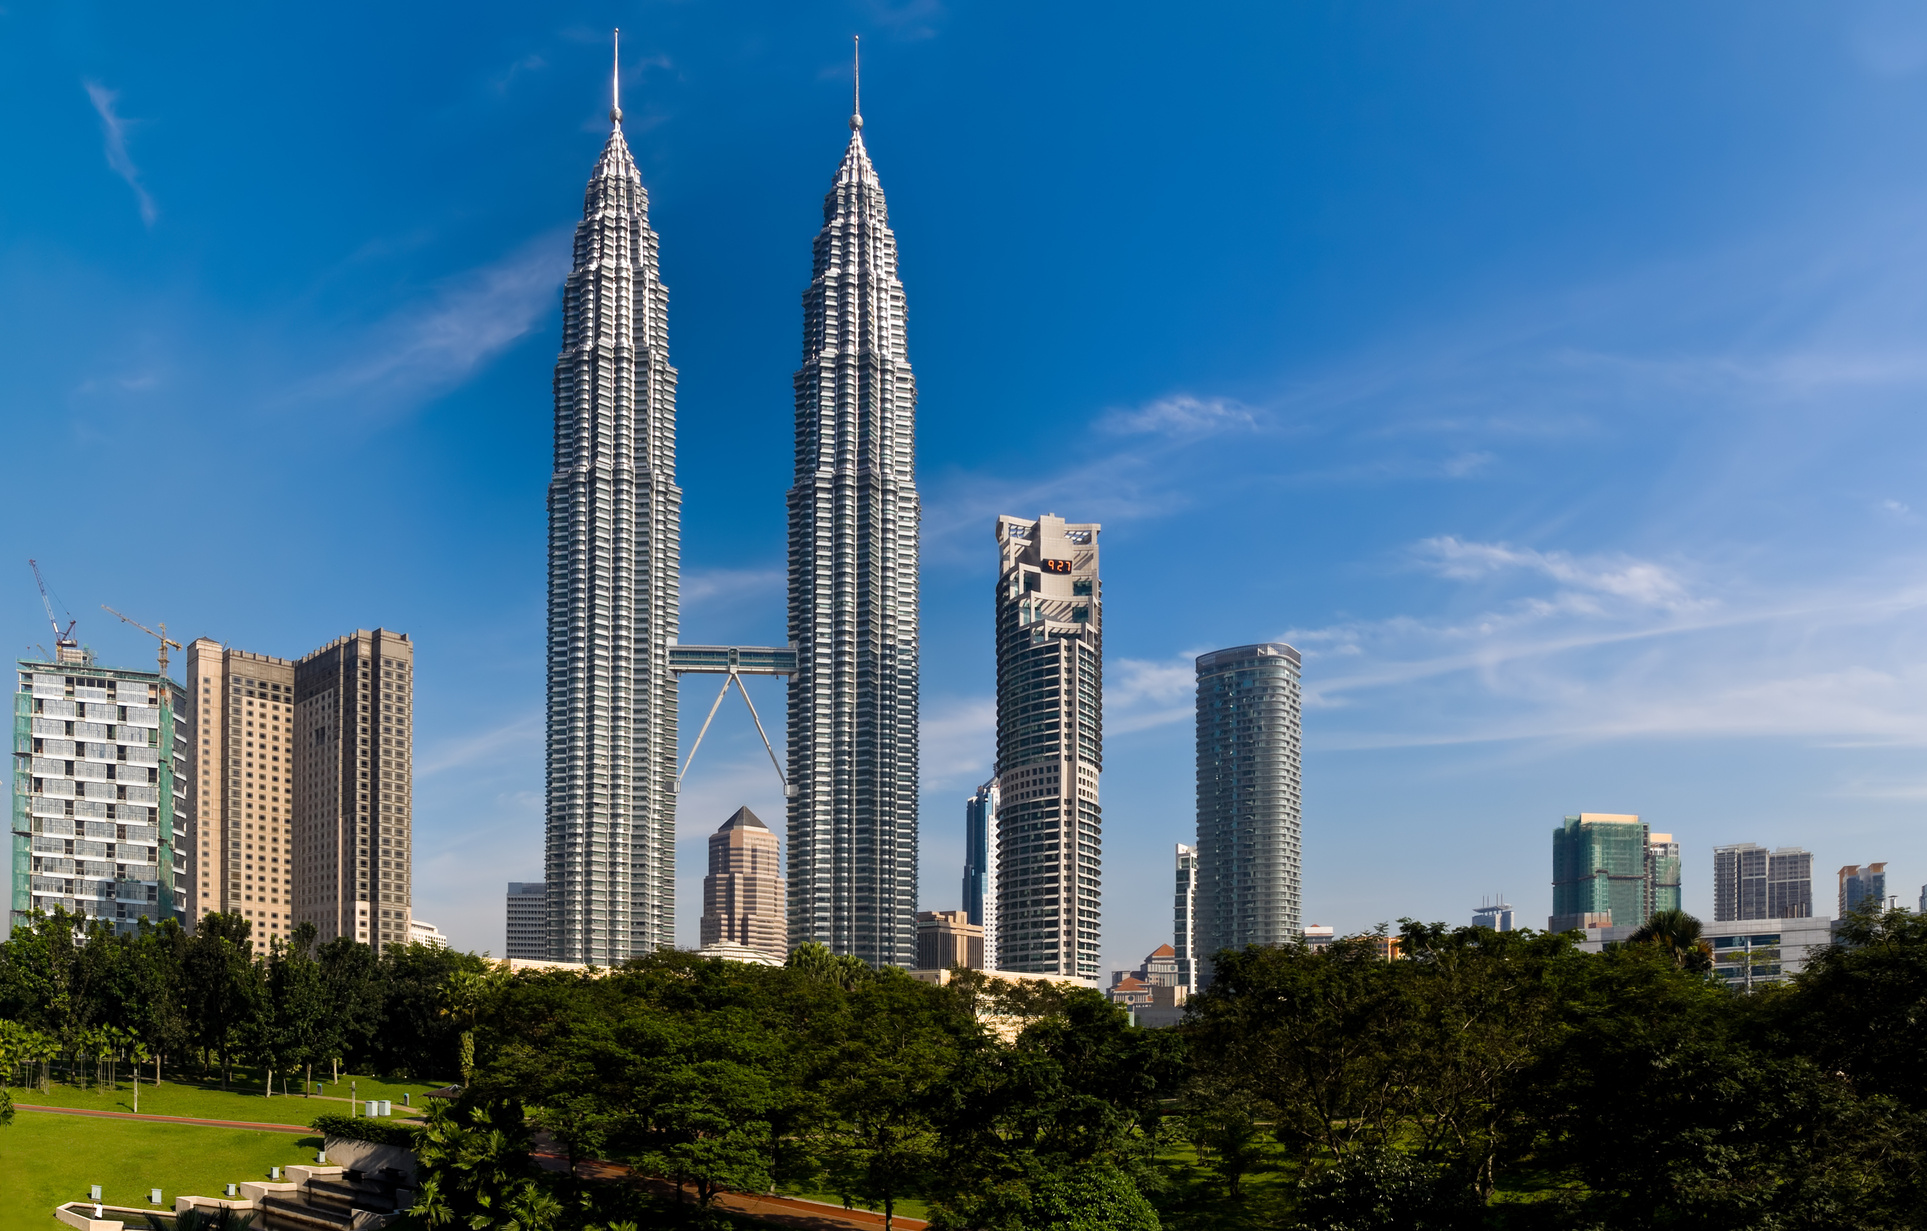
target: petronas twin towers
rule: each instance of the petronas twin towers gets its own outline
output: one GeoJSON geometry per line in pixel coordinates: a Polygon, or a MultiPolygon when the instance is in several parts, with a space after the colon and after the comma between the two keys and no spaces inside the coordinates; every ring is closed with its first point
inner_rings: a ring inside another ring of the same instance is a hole
{"type": "MultiPolygon", "coordinates": [[[[681,492],[675,479],[675,370],[667,360],[667,304],[644,186],[622,134],[619,106],[611,109],[612,130],[588,187],[564,296],[562,349],[555,372],[555,461],[549,492],[549,563],[546,864],[549,957],[605,965],[673,944],[678,727],[677,686],[681,492]]],[[[795,479],[789,494],[789,635],[795,659],[788,695],[788,889],[790,945],[814,940],[877,965],[914,963],[917,873],[919,499],[914,481],[915,386],[905,347],[905,301],[884,199],[855,115],[814,246],[813,279],[804,296],[804,362],[795,377],[795,479]]]]}

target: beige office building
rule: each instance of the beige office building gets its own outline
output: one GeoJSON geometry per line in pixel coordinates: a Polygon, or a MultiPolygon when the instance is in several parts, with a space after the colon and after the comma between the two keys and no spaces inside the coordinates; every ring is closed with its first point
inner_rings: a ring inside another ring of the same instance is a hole
{"type": "Polygon", "coordinates": [[[195,807],[189,829],[186,919],[190,926],[209,912],[239,913],[250,920],[256,950],[265,952],[274,937],[286,937],[292,925],[292,837],[295,761],[294,662],[226,647],[202,637],[188,644],[186,674],[191,742],[189,764],[195,807]]]}
{"type": "Polygon", "coordinates": [[[410,940],[413,645],[406,635],[379,629],[355,631],[302,658],[295,666],[295,729],[300,752],[294,796],[295,918],[316,923],[321,943],[343,935],[377,948],[410,940]]]}
{"type": "Polygon", "coordinates": [[[788,955],[784,880],[777,838],[751,810],[742,806],[708,839],[709,871],[704,881],[704,912],[700,919],[700,944],[706,949],[716,945],[740,946],[768,954],[779,963],[788,955]]]}

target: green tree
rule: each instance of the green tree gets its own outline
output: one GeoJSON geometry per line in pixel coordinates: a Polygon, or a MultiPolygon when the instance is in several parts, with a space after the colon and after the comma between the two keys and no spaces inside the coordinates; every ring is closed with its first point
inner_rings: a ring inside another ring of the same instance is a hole
{"type": "Polygon", "coordinates": [[[1713,954],[1711,943],[1702,937],[1702,925],[1698,919],[1680,908],[1656,911],[1649,920],[1632,935],[1629,943],[1656,945],[1678,968],[1703,973],[1711,970],[1713,954]]]}
{"type": "Polygon", "coordinates": [[[203,1054],[203,1073],[208,1055],[218,1056],[223,1089],[231,1084],[233,1051],[246,1045],[263,999],[260,974],[253,959],[250,921],[238,913],[211,913],[200,918],[182,963],[188,1013],[193,1026],[195,1040],[203,1054]]]}
{"type": "Polygon", "coordinates": [[[512,1103],[454,1106],[432,1102],[414,1151],[420,1181],[415,1204],[408,1217],[413,1225],[432,1228],[455,1227],[468,1231],[541,1231],[554,1226],[562,1210],[559,1202],[543,1188],[530,1153],[531,1143],[520,1107],[512,1103]]]}

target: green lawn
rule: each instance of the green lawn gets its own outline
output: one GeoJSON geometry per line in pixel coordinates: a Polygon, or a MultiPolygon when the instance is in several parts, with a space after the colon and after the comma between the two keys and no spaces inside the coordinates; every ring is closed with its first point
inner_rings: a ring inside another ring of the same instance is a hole
{"type": "MultiPolygon", "coordinates": [[[[150,1114],[303,1125],[324,1113],[347,1114],[351,1079],[345,1073],[338,1084],[323,1083],[323,1095],[305,1098],[298,1094],[263,1097],[261,1072],[236,1070],[233,1088],[222,1092],[217,1081],[204,1084],[171,1078],[158,1087],[143,1079],[140,1090],[140,1112],[150,1114]]],[[[16,1102],[115,1111],[133,1111],[133,1088],[130,1080],[123,1080],[116,1089],[76,1087],[55,1080],[47,1091],[13,1086],[9,1091],[16,1102]]],[[[431,1083],[389,1082],[355,1074],[354,1080],[357,1099],[384,1098],[394,1101],[396,1118],[419,1113],[425,1091],[441,1087],[431,1083]],[[414,1108],[403,1107],[403,1093],[413,1095],[414,1108]]]]}
{"type": "Polygon", "coordinates": [[[0,1202],[0,1231],[59,1229],[52,1210],[64,1201],[88,1198],[90,1184],[101,1184],[106,1203],[171,1210],[176,1195],[219,1195],[228,1183],[267,1178],[271,1166],[313,1162],[320,1138],[273,1132],[90,1118],[18,1110],[11,1126],[0,1127],[0,1176],[6,1199],[0,1202]],[[163,1206],[149,1207],[147,1200],[150,1187],[163,1188],[163,1206]]]}

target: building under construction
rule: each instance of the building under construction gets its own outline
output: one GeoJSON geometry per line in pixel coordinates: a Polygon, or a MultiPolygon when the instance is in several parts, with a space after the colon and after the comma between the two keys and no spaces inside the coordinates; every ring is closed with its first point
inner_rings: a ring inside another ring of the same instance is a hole
{"type": "Polygon", "coordinates": [[[11,797],[12,860],[9,932],[35,910],[62,909],[133,931],[142,920],[180,919],[185,905],[185,830],[190,811],[184,691],[160,672],[100,667],[70,639],[71,625],[54,662],[18,659],[13,718],[15,788],[11,797]]]}
{"type": "Polygon", "coordinates": [[[1566,818],[1553,835],[1553,911],[1547,927],[1554,932],[1644,925],[1656,911],[1680,908],[1680,849],[1671,834],[1652,834],[1638,815],[1584,813],[1566,818]]]}

